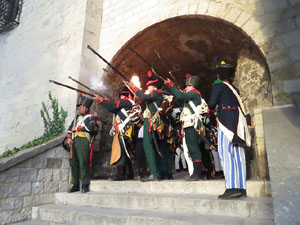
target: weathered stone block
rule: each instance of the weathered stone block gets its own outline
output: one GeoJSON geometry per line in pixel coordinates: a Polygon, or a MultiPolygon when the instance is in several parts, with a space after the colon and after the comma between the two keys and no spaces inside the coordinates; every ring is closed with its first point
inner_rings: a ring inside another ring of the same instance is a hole
{"type": "Polygon", "coordinates": [[[46,164],[46,168],[55,169],[61,168],[62,164],[62,159],[60,158],[47,158],[46,164]]]}
{"type": "Polygon", "coordinates": [[[54,203],[54,194],[52,193],[49,193],[45,194],[41,194],[33,196],[33,205],[47,204],[54,203]]]}
{"type": "Polygon", "coordinates": [[[291,46],[295,46],[300,44],[300,30],[294,30],[294,31],[282,34],[282,38],[284,42],[286,45],[286,46],[290,47],[291,46]]]}
{"type": "Polygon", "coordinates": [[[33,182],[32,185],[32,193],[34,194],[38,194],[43,193],[44,187],[44,182],[33,182]]]}
{"type": "Polygon", "coordinates": [[[31,207],[33,202],[33,196],[27,196],[23,197],[23,207],[31,207]]]}
{"type": "Polygon", "coordinates": [[[0,183],[0,199],[8,197],[8,193],[9,187],[11,184],[8,184],[0,183]]]}
{"type": "Polygon", "coordinates": [[[262,137],[264,137],[264,133],[263,126],[262,125],[259,125],[255,126],[255,131],[256,137],[264,138],[262,137]]]}
{"type": "Polygon", "coordinates": [[[36,181],[37,181],[37,169],[21,169],[20,180],[21,182],[36,181]]]}
{"type": "Polygon", "coordinates": [[[53,170],[51,169],[40,169],[38,172],[38,179],[36,180],[41,181],[52,181],[53,179],[53,170]]]}
{"type": "Polygon", "coordinates": [[[1,183],[5,183],[18,182],[20,178],[20,169],[16,168],[12,168],[10,169],[5,171],[1,173],[0,180],[1,183]]]}
{"type": "Polygon", "coordinates": [[[264,7],[264,11],[267,12],[271,12],[285,8],[289,7],[288,6],[288,4],[287,0],[275,0],[277,1],[271,0],[263,0],[262,3],[264,7]]]}
{"type": "Polygon", "coordinates": [[[43,154],[42,154],[38,156],[33,158],[31,164],[32,162],[32,168],[44,168],[46,164],[46,156],[43,154]]]}
{"type": "Polygon", "coordinates": [[[262,114],[255,114],[253,120],[254,118],[254,124],[255,126],[259,125],[263,125],[263,119],[262,114]]]}
{"type": "Polygon", "coordinates": [[[60,147],[55,148],[55,152],[56,158],[68,158],[68,152],[64,150],[65,149],[61,146],[58,146],[60,147]]]}
{"type": "Polygon", "coordinates": [[[20,209],[22,206],[23,202],[23,198],[21,197],[17,198],[7,198],[5,203],[4,210],[11,210],[20,209]]]}
{"type": "Polygon", "coordinates": [[[62,162],[62,167],[60,168],[65,169],[69,169],[70,168],[69,159],[63,159],[62,162]]]}
{"type": "Polygon", "coordinates": [[[59,190],[57,191],[62,192],[66,192],[68,190],[69,186],[69,182],[67,181],[59,181],[59,190]]]}
{"type": "Polygon", "coordinates": [[[21,196],[25,196],[31,194],[31,183],[29,182],[23,182],[21,183],[15,183],[12,185],[10,187],[8,196],[10,197],[21,196]]]}
{"type": "Polygon", "coordinates": [[[64,181],[67,180],[68,180],[70,171],[70,169],[61,169],[60,172],[60,180],[64,181]]]}
{"type": "Polygon", "coordinates": [[[51,149],[47,151],[46,154],[46,158],[55,158],[55,150],[53,149],[51,149]]]}
{"type": "Polygon", "coordinates": [[[291,48],[290,53],[292,60],[295,61],[300,60],[300,45],[296,45],[298,46],[293,46],[295,47],[291,48]]]}
{"type": "Polygon", "coordinates": [[[54,193],[58,191],[59,189],[59,181],[52,181],[50,182],[44,182],[44,193],[54,193]]]}
{"type": "Polygon", "coordinates": [[[264,156],[266,155],[266,151],[265,146],[264,138],[260,137],[256,137],[256,144],[257,156],[262,157],[260,156],[264,156]]]}

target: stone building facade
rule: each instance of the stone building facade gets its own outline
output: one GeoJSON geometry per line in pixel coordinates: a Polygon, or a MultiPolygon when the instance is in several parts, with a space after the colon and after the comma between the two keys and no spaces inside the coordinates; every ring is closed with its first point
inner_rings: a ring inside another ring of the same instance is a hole
{"type": "MultiPolygon", "coordinates": [[[[1,105],[5,105],[0,110],[0,134],[3,141],[0,145],[0,153],[7,148],[24,144],[28,140],[40,135],[43,129],[39,114],[40,103],[46,99],[50,89],[60,102],[69,112],[70,121],[76,98],[76,93],[50,84],[49,79],[71,84],[67,77],[71,75],[91,86],[95,85],[106,95],[115,99],[122,80],[110,69],[85,47],[89,45],[99,51],[103,57],[109,61],[130,79],[132,74],[138,74],[144,84],[146,71],[150,69],[132,53],[128,47],[133,47],[151,63],[159,73],[166,75],[170,69],[179,82],[184,83],[184,73],[193,73],[199,75],[202,82],[200,88],[202,94],[208,101],[211,83],[215,80],[215,66],[220,57],[225,57],[238,64],[235,82],[239,89],[248,111],[253,115],[256,126],[252,134],[256,137],[254,141],[255,175],[262,178],[268,176],[265,170],[267,166],[260,108],[289,104],[299,104],[300,100],[300,0],[135,0],[106,0],[62,1],[31,0],[24,2],[20,25],[12,31],[0,34],[0,57],[5,60],[0,60],[1,94],[1,105]],[[157,50],[163,59],[164,63],[157,57],[154,50],[157,50]]],[[[110,147],[108,133],[111,121],[110,115],[105,114],[102,118],[103,128],[101,147],[103,151],[108,151],[110,147]]],[[[97,108],[98,112],[103,115],[103,109],[97,108]]]]}

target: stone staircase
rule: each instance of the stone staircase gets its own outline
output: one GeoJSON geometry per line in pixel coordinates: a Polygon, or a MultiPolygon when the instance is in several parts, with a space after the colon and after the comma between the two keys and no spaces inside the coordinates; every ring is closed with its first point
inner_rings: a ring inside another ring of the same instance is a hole
{"type": "Polygon", "coordinates": [[[161,225],[206,224],[238,225],[243,224],[255,225],[259,224],[266,225],[273,225],[273,214],[272,199],[269,195],[270,191],[269,184],[264,181],[247,181],[248,197],[231,200],[219,200],[216,195],[224,193],[224,180],[212,180],[192,182],[187,182],[182,180],[178,180],[151,182],[144,183],[139,181],[116,181],[98,180],[91,183],[91,192],[84,194],[79,192],[73,193],[64,193],[60,192],[55,194],[55,204],[33,207],[32,212],[32,220],[19,223],[17,224],[32,225],[66,225],[70,224],[74,225],[119,224],[142,225],[157,224],[161,225]]]}

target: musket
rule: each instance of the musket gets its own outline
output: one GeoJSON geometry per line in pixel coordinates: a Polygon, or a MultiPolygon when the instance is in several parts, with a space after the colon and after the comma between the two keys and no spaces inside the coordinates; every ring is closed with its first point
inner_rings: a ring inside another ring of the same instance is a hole
{"type": "MultiPolygon", "coordinates": [[[[131,81],[128,78],[117,69],[113,66],[104,58],[97,52],[91,47],[88,44],[87,48],[89,49],[96,55],[101,59],[108,65],[118,74],[126,81],[131,81]]],[[[126,83],[123,84],[137,97],[136,95],[126,83]]],[[[107,70],[103,68],[104,71],[108,72],[107,70]]]]}
{"type": "Polygon", "coordinates": [[[84,84],[80,82],[73,78],[74,77],[69,76],[68,78],[84,87],[89,90],[95,94],[107,99],[104,95],[90,88],[84,84]]]}
{"type": "Polygon", "coordinates": [[[53,80],[49,80],[50,83],[54,83],[54,84],[62,86],[76,91],[80,93],[82,93],[88,95],[92,97],[97,97],[93,94],[91,94],[87,92],[77,89],[68,85],[63,84],[59,82],[53,80]]]}
{"type": "Polygon", "coordinates": [[[158,51],[156,49],[155,52],[158,57],[161,61],[164,66],[165,66],[168,71],[169,74],[172,79],[173,81],[174,79],[174,81],[177,87],[178,85],[179,87],[179,84],[177,80],[170,69],[169,68],[166,63],[161,57],[158,51]]]}
{"type": "Polygon", "coordinates": [[[150,67],[152,72],[156,75],[162,80],[164,80],[162,81],[166,80],[165,78],[158,74],[152,65],[145,59],[134,49],[130,46],[128,48],[139,58],[147,65],[150,67]]]}
{"type": "Polygon", "coordinates": [[[118,74],[124,79],[124,80],[129,81],[129,79],[117,69],[113,66],[104,58],[97,52],[91,47],[88,45],[87,48],[89,49],[96,55],[101,59],[108,65],[118,74]]]}

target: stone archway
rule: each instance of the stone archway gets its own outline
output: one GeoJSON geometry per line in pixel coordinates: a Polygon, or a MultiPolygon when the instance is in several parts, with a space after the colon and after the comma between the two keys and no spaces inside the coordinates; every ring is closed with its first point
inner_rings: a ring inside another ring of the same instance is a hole
{"type": "MultiPolygon", "coordinates": [[[[238,65],[234,84],[239,88],[244,99],[249,112],[253,109],[272,105],[272,98],[269,72],[265,58],[257,46],[246,33],[231,23],[223,20],[207,16],[194,15],[196,16],[182,16],[173,18],[160,22],[149,27],[137,34],[132,38],[116,53],[111,62],[116,67],[130,78],[132,74],[138,74],[144,84],[146,81],[146,73],[150,68],[132,53],[128,47],[130,46],[137,50],[140,54],[152,64],[159,73],[166,77],[168,76],[168,70],[172,71],[178,81],[182,84],[184,83],[184,76],[186,73],[197,74],[201,79],[200,91],[205,99],[208,100],[212,83],[216,77],[216,64],[221,57],[225,57],[238,65]],[[154,50],[159,52],[164,62],[159,59],[154,50]]],[[[109,83],[115,86],[115,77],[109,83]]]]}
{"type": "MultiPolygon", "coordinates": [[[[132,53],[128,47],[130,46],[134,48],[146,59],[151,63],[160,74],[167,76],[168,70],[172,71],[176,78],[182,85],[184,82],[184,75],[187,73],[195,74],[200,77],[201,83],[199,88],[204,98],[208,101],[212,84],[216,77],[216,65],[220,58],[224,57],[237,64],[237,70],[234,83],[240,90],[248,112],[254,115],[254,108],[260,108],[273,105],[270,78],[268,67],[265,58],[259,48],[247,34],[233,24],[221,19],[215,18],[208,16],[195,15],[191,16],[182,16],[168,19],[150,26],[137,34],[128,41],[123,46],[115,55],[110,62],[130,79],[132,74],[139,74],[142,84],[146,84],[146,73],[150,68],[132,53]],[[163,63],[155,53],[155,49],[159,52],[164,61],[163,63]]],[[[255,160],[251,165],[252,177],[267,177],[267,171],[261,172],[260,167],[266,168],[266,157],[263,163],[257,160],[257,142],[255,137],[254,145],[255,153],[252,155],[255,160]]],[[[113,91],[113,95],[117,95],[121,82],[118,76],[112,72],[106,81],[113,91]]]]}

